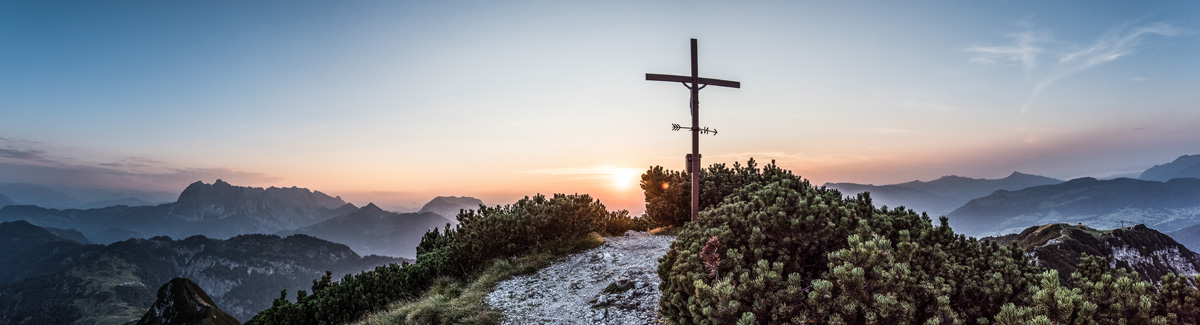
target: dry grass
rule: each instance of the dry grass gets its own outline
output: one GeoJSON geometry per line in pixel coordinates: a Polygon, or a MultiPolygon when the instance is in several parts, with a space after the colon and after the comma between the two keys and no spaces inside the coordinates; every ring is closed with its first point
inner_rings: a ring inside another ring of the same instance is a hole
{"type": "Polygon", "coordinates": [[[491,265],[469,283],[458,279],[446,277],[437,280],[434,285],[419,298],[394,304],[384,311],[369,315],[356,323],[369,325],[390,324],[499,324],[504,318],[503,314],[486,303],[486,296],[493,291],[498,283],[515,275],[531,273],[549,265],[560,256],[601,246],[605,238],[594,232],[567,244],[553,252],[538,252],[508,259],[494,259],[491,265]]]}
{"type": "Polygon", "coordinates": [[[681,231],[683,227],[671,226],[663,226],[665,227],[654,228],[649,231],[650,235],[658,235],[677,236],[681,231]]]}

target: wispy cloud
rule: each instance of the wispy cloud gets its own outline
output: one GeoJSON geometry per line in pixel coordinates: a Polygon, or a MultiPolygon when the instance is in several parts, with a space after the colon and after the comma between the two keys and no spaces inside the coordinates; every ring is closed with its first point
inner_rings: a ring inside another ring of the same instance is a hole
{"type": "Polygon", "coordinates": [[[45,150],[37,148],[38,143],[30,141],[0,137],[0,158],[6,158],[19,161],[34,162],[44,163],[48,161],[45,150]]]}
{"type": "Polygon", "coordinates": [[[999,60],[1018,62],[1027,76],[1035,80],[1029,96],[1019,109],[1023,113],[1027,113],[1041,93],[1049,86],[1066,77],[1097,66],[1137,53],[1143,40],[1150,36],[1173,36],[1181,33],[1182,29],[1166,23],[1155,23],[1135,26],[1135,22],[1124,24],[1105,33],[1098,39],[1090,44],[1081,46],[1053,39],[1049,32],[1034,30],[1032,23],[1022,22],[1023,31],[1009,35],[1013,44],[997,46],[974,46],[964,50],[976,54],[968,59],[972,63],[994,63],[999,60]],[[1039,68],[1039,56],[1048,56],[1057,58],[1051,67],[1039,68]],[[1050,44],[1057,47],[1050,49],[1050,44]]]}
{"type": "Polygon", "coordinates": [[[45,152],[41,150],[24,150],[9,148],[0,148],[0,157],[10,158],[19,160],[40,161],[45,161],[45,158],[43,156],[45,152]]]}
{"type": "MultiPolygon", "coordinates": [[[[1019,64],[1027,75],[1032,73],[1038,64],[1038,56],[1045,50],[1037,44],[1050,41],[1051,36],[1044,31],[1027,30],[1005,36],[1013,40],[1015,44],[1002,46],[976,46],[967,48],[966,51],[977,54],[969,59],[969,62],[991,64],[1000,61],[1010,61],[1019,64]]],[[[1031,27],[1031,24],[1024,24],[1031,27]]]]}
{"type": "Polygon", "coordinates": [[[229,168],[193,168],[176,166],[162,161],[138,156],[127,157],[114,162],[97,162],[86,159],[55,154],[58,150],[38,142],[0,137],[0,182],[25,182],[43,184],[64,184],[78,186],[148,190],[179,190],[188,184],[198,180],[210,182],[216,179],[221,179],[240,184],[258,184],[276,181],[280,178],[260,172],[242,171],[229,168]]]}

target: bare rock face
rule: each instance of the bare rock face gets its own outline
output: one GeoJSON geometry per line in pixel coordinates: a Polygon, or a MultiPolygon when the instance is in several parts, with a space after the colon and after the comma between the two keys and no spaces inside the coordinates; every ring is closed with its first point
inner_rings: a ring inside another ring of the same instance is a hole
{"type": "Polygon", "coordinates": [[[159,289],[157,294],[158,299],[142,318],[138,321],[137,325],[199,324],[240,324],[236,319],[218,308],[204,291],[197,285],[188,279],[184,278],[174,278],[159,289]]]}

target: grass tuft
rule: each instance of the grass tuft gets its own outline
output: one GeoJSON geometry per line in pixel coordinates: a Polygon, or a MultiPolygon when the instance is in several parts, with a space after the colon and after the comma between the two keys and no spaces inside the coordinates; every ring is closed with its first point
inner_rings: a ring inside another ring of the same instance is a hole
{"type": "Polygon", "coordinates": [[[649,231],[650,235],[678,236],[682,229],[682,227],[674,226],[663,226],[665,227],[654,228],[649,231]]]}

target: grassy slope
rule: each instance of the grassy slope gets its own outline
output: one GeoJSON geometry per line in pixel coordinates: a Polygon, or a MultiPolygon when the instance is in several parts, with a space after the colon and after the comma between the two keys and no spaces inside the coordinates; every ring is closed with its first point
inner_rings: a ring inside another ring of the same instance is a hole
{"type": "Polygon", "coordinates": [[[574,253],[597,247],[604,243],[604,239],[598,234],[592,233],[572,244],[553,252],[539,252],[507,259],[497,259],[490,261],[491,265],[480,274],[466,281],[453,278],[442,278],[417,299],[395,303],[385,311],[369,315],[355,324],[369,325],[386,324],[499,324],[503,319],[503,314],[486,303],[486,296],[493,291],[498,283],[515,275],[531,273],[549,265],[559,258],[574,253]]]}

